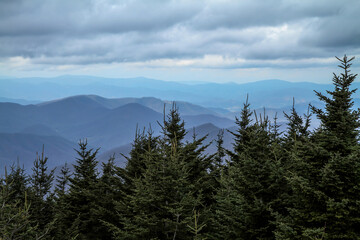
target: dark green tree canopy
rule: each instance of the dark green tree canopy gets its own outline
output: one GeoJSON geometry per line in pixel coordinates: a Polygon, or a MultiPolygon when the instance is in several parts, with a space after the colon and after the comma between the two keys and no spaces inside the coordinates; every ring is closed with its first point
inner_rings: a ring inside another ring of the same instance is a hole
{"type": "Polygon", "coordinates": [[[319,99],[325,103],[325,110],[319,109],[313,106],[311,108],[321,122],[321,130],[324,147],[330,152],[337,152],[344,155],[349,154],[357,144],[360,124],[359,119],[359,111],[353,109],[354,102],[353,101],[352,96],[356,91],[358,89],[351,89],[351,85],[354,81],[357,75],[351,73],[350,68],[355,57],[349,58],[345,55],[342,59],[337,58],[340,62],[339,67],[344,71],[339,75],[333,74],[334,91],[327,91],[329,97],[319,92],[315,92],[319,99]]]}

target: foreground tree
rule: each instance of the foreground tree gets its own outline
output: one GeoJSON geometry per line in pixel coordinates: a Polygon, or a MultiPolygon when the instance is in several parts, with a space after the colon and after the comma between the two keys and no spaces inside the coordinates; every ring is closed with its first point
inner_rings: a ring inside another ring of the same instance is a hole
{"type": "Polygon", "coordinates": [[[14,182],[11,177],[7,173],[5,168],[5,178],[0,180],[0,239],[6,240],[27,239],[33,239],[37,240],[44,239],[49,236],[46,232],[42,232],[38,230],[37,226],[34,226],[30,213],[30,208],[31,206],[27,199],[27,191],[24,192],[24,198],[12,199],[11,196],[14,196],[12,191],[14,182]]]}
{"type": "Polygon", "coordinates": [[[352,96],[356,91],[358,89],[351,89],[351,85],[354,81],[357,75],[358,74],[351,74],[350,68],[352,64],[351,63],[354,57],[349,59],[346,55],[341,59],[337,58],[340,62],[339,66],[344,72],[339,75],[334,74],[333,81],[334,87],[334,91],[327,91],[329,97],[319,92],[315,92],[319,99],[325,103],[325,110],[319,109],[313,106],[311,108],[321,122],[321,125],[319,131],[319,141],[322,147],[323,147],[330,153],[338,153],[344,156],[353,152],[358,146],[358,137],[360,124],[359,119],[360,114],[358,110],[351,109],[354,104],[352,96]]]}
{"type": "Polygon", "coordinates": [[[223,172],[220,183],[220,189],[217,196],[216,218],[217,226],[211,237],[214,239],[224,238],[225,239],[273,239],[274,222],[275,218],[272,212],[277,211],[277,201],[280,188],[278,179],[282,177],[277,173],[272,148],[272,137],[269,131],[269,122],[266,117],[261,118],[252,124],[250,105],[247,100],[241,112],[241,118],[236,120],[239,129],[233,134],[235,139],[234,152],[230,152],[231,160],[228,164],[228,168],[223,172]]]}
{"type": "Polygon", "coordinates": [[[41,154],[42,155],[37,155],[34,162],[33,173],[30,179],[31,185],[30,189],[29,200],[32,206],[30,210],[31,218],[35,224],[39,229],[47,232],[53,220],[53,214],[54,208],[53,195],[50,191],[54,177],[54,173],[55,169],[48,170],[47,164],[48,158],[44,154],[44,147],[41,154]]]}
{"type": "Polygon", "coordinates": [[[97,162],[96,157],[98,150],[88,149],[87,146],[87,141],[79,141],[79,150],[77,150],[78,157],[75,165],[74,166],[74,173],[72,178],[70,178],[70,186],[68,194],[65,195],[58,204],[61,204],[63,212],[57,213],[58,228],[61,232],[57,233],[59,237],[70,239],[76,236],[76,239],[101,239],[102,233],[98,229],[102,227],[99,218],[95,209],[99,197],[96,193],[98,182],[97,162]]]}
{"type": "Polygon", "coordinates": [[[200,147],[202,140],[195,140],[192,142],[183,142],[186,133],[183,122],[180,117],[177,109],[174,105],[164,120],[163,126],[163,134],[161,138],[153,138],[150,134],[135,145],[125,171],[130,171],[127,176],[134,187],[123,199],[117,203],[117,210],[120,224],[116,226],[113,224],[107,224],[114,233],[117,239],[191,239],[195,236],[200,237],[200,229],[192,228],[194,215],[194,210],[196,210],[196,222],[203,221],[198,219],[199,211],[203,212],[201,189],[201,182],[206,170],[206,158],[201,157],[203,149],[200,147]],[[142,167],[136,171],[129,167],[136,165],[142,167]],[[140,147],[139,143],[146,143],[146,148],[140,147]],[[137,174],[129,174],[133,172],[137,174]]]}
{"type": "Polygon", "coordinates": [[[292,155],[293,167],[288,179],[294,194],[291,199],[292,205],[289,209],[290,213],[289,218],[281,223],[283,232],[278,234],[278,238],[305,239],[323,238],[328,239],[358,239],[360,235],[359,215],[360,182],[359,147],[358,142],[359,112],[352,109],[353,103],[351,96],[356,90],[350,87],[356,76],[350,73],[351,60],[345,56],[340,60],[340,67],[345,71],[339,75],[334,74],[334,91],[328,91],[329,97],[317,92],[319,99],[325,102],[325,110],[312,107],[313,111],[321,121],[321,125],[303,148],[292,155]]]}

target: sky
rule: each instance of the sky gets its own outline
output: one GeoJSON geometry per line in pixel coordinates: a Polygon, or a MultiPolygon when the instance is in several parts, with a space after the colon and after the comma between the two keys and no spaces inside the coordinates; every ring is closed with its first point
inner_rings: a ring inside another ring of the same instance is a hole
{"type": "Polygon", "coordinates": [[[140,76],[171,81],[181,81],[235,82],[240,83],[268,79],[280,79],[290,81],[308,81],[322,83],[331,83],[332,72],[338,72],[336,56],[341,57],[345,54],[356,57],[353,67],[353,73],[360,73],[360,0],[354,0],[205,0],[174,1],[168,0],[37,0],[0,0],[0,76],[23,77],[47,77],[63,75],[88,75],[119,78],[140,76]]]}

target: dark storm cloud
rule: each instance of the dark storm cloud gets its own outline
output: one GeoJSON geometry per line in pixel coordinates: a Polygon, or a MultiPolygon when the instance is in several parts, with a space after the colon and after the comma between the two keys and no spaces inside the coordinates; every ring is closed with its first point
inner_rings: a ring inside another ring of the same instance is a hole
{"type": "Polygon", "coordinates": [[[344,1],[341,9],[335,14],[327,17],[323,19],[320,19],[316,22],[314,22],[314,26],[303,36],[302,40],[305,44],[314,45],[318,47],[331,48],[353,48],[351,47],[360,48],[360,19],[359,15],[360,5],[360,1],[344,1]]]}
{"type": "MultiPolygon", "coordinates": [[[[257,60],[255,66],[265,66],[269,60],[278,59],[291,60],[313,58],[326,58],[343,54],[346,50],[350,55],[360,54],[360,18],[356,16],[360,8],[360,1],[355,0],[337,1],[283,1],[279,0],[257,1],[253,0],[241,1],[222,0],[216,1],[167,1],[163,0],[145,1],[132,0],[126,1],[90,1],[80,0],[76,1],[14,0],[2,0],[0,4],[0,62],[15,57],[29,58],[33,63],[51,65],[154,61],[160,59],[197,59],[209,55],[217,55],[226,58],[257,60]]],[[[237,67],[236,63],[227,67],[237,67]]]]}

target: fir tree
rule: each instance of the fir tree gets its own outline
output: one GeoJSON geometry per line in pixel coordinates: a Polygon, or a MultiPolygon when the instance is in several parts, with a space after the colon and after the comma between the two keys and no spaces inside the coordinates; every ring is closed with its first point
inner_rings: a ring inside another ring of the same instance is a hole
{"type": "Polygon", "coordinates": [[[8,193],[9,191],[8,199],[9,197],[8,201],[16,202],[20,202],[21,204],[25,204],[25,194],[27,194],[28,196],[29,191],[28,187],[29,181],[29,177],[25,174],[25,169],[18,164],[17,165],[13,164],[11,167],[11,170],[9,174],[6,174],[6,180],[9,184],[10,182],[8,193]]]}
{"type": "Polygon", "coordinates": [[[0,180],[0,239],[6,240],[25,239],[34,239],[38,240],[43,239],[48,236],[47,232],[42,233],[38,231],[37,227],[32,224],[30,212],[30,206],[31,206],[27,200],[27,193],[25,190],[23,198],[13,199],[10,196],[14,196],[12,190],[13,189],[17,189],[13,187],[14,182],[11,177],[9,178],[5,169],[5,178],[0,180]]]}
{"type": "Polygon", "coordinates": [[[127,193],[131,192],[133,188],[132,179],[136,178],[141,177],[145,169],[144,158],[144,154],[149,151],[156,151],[158,137],[154,137],[151,128],[146,132],[141,132],[136,129],[135,138],[133,142],[131,150],[129,156],[130,157],[124,156],[127,161],[125,169],[118,169],[120,176],[124,181],[124,189],[127,193]]]}
{"type": "MultiPolygon", "coordinates": [[[[193,235],[191,232],[191,221],[194,209],[203,212],[203,206],[200,205],[202,196],[203,187],[203,183],[210,163],[206,156],[201,156],[204,149],[202,145],[203,138],[198,139],[194,138],[192,142],[183,142],[186,132],[182,121],[175,105],[164,119],[164,123],[162,124],[163,134],[162,138],[152,138],[150,134],[144,138],[146,144],[146,148],[137,148],[144,150],[133,152],[138,154],[136,160],[141,168],[141,174],[132,174],[130,177],[134,187],[122,200],[117,203],[117,208],[120,226],[109,225],[119,239],[191,239],[193,235]]],[[[132,165],[132,158],[129,158],[128,166],[132,165]]],[[[125,172],[130,169],[126,167],[125,172]]]]}
{"type": "MultiPolygon", "coordinates": [[[[128,196],[129,201],[125,203],[130,211],[129,214],[121,216],[123,228],[119,228],[114,231],[118,239],[192,239],[190,229],[186,226],[191,223],[192,210],[200,206],[199,198],[193,196],[194,190],[194,186],[189,180],[188,176],[189,170],[188,166],[176,151],[176,147],[174,145],[171,155],[163,152],[149,152],[145,156],[145,161],[146,167],[142,177],[134,179],[134,183],[135,187],[133,195],[128,196]]],[[[167,148],[160,151],[167,151],[167,148]]]]}
{"type": "Polygon", "coordinates": [[[61,168],[60,173],[61,174],[57,177],[56,182],[57,182],[55,191],[57,195],[57,198],[61,198],[65,193],[66,195],[67,190],[71,175],[70,173],[70,169],[68,167],[66,162],[65,165],[61,168]]]}
{"type": "Polygon", "coordinates": [[[53,218],[53,195],[50,191],[54,177],[54,173],[55,169],[48,170],[47,164],[48,158],[44,156],[44,147],[41,154],[41,156],[37,155],[32,169],[33,173],[30,180],[31,184],[31,190],[29,196],[29,200],[32,206],[30,210],[31,215],[31,219],[33,220],[35,225],[38,225],[39,229],[44,230],[46,226],[52,222],[53,218]]]}
{"type": "Polygon", "coordinates": [[[62,201],[63,213],[60,215],[58,220],[63,227],[64,232],[57,233],[68,239],[77,236],[77,239],[101,239],[101,234],[98,230],[101,225],[100,221],[95,209],[99,197],[97,196],[96,192],[98,184],[98,173],[96,168],[98,163],[96,157],[99,149],[94,150],[87,148],[87,141],[79,141],[79,150],[76,150],[78,157],[75,165],[74,165],[74,172],[73,176],[70,180],[70,184],[69,193],[65,195],[62,201]]]}
{"type": "Polygon", "coordinates": [[[169,112],[167,116],[164,111],[164,118],[163,124],[160,124],[162,128],[163,134],[169,146],[171,145],[176,147],[176,148],[180,147],[183,143],[182,141],[187,133],[185,129],[185,123],[182,119],[181,121],[180,115],[175,103],[173,103],[172,107],[169,112]],[[166,119],[165,120],[165,115],[168,118],[166,119]]]}
{"type": "Polygon", "coordinates": [[[285,111],[284,114],[287,120],[287,130],[284,137],[285,141],[285,148],[290,147],[288,148],[292,148],[296,146],[296,141],[301,141],[305,138],[307,138],[310,134],[309,130],[311,117],[311,113],[309,113],[305,114],[303,119],[299,114],[298,114],[295,108],[295,101],[293,98],[293,104],[289,114],[288,115],[285,111]]]}
{"type": "Polygon", "coordinates": [[[96,192],[99,199],[97,201],[97,205],[94,210],[95,215],[97,215],[100,221],[99,226],[97,226],[97,231],[101,232],[101,239],[112,239],[112,233],[108,226],[111,225],[116,225],[118,220],[116,211],[115,206],[118,201],[122,200],[123,196],[123,184],[122,180],[118,175],[118,170],[114,163],[115,159],[115,155],[112,155],[106,163],[102,163],[102,175],[99,180],[96,192]]]}
{"type": "Polygon", "coordinates": [[[51,229],[51,233],[54,237],[54,239],[61,239],[67,237],[70,239],[70,236],[66,236],[65,233],[67,232],[68,228],[68,223],[64,220],[67,218],[67,214],[68,206],[69,202],[66,201],[66,196],[68,193],[69,183],[71,175],[70,170],[67,165],[67,163],[65,163],[65,164],[61,169],[59,177],[58,175],[56,181],[57,183],[55,189],[55,194],[56,192],[54,215],[56,225],[51,229]]]}
{"type": "Polygon", "coordinates": [[[360,125],[359,118],[360,114],[358,110],[353,110],[352,108],[354,104],[353,100],[351,96],[355,93],[357,89],[351,89],[351,85],[358,74],[352,74],[350,70],[351,62],[355,57],[348,59],[346,55],[341,59],[337,58],[340,62],[339,67],[345,71],[339,75],[333,74],[334,91],[326,91],[331,96],[329,97],[319,92],[315,92],[319,99],[325,103],[325,110],[319,109],[313,106],[311,108],[321,122],[320,140],[324,148],[330,153],[334,153],[338,152],[342,155],[349,155],[357,146],[359,129],[360,125]]]}
{"type": "Polygon", "coordinates": [[[247,100],[241,112],[241,118],[236,120],[239,129],[234,133],[235,142],[233,152],[230,152],[230,161],[226,172],[221,179],[221,188],[216,198],[218,203],[216,209],[217,226],[213,236],[214,240],[220,237],[227,239],[274,239],[273,231],[275,227],[273,223],[275,219],[273,212],[278,210],[276,204],[281,187],[278,180],[282,176],[278,176],[275,167],[274,158],[271,147],[271,135],[269,132],[269,122],[266,116],[262,116],[253,124],[251,124],[251,116],[250,105],[247,100]]]}
{"type": "Polygon", "coordinates": [[[235,117],[235,122],[238,127],[236,132],[230,132],[234,137],[234,145],[233,143],[234,152],[228,151],[227,152],[230,156],[232,162],[236,162],[238,158],[237,157],[236,155],[243,152],[249,147],[249,143],[251,138],[251,136],[250,136],[254,129],[254,125],[252,125],[252,121],[253,121],[251,118],[253,113],[252,112],[250,108],[250,104],[248,101],[248,97],[247,95],[246,101],[243,106],[242,111],[241,109],[240,119],[237,117],[235,117]]]}
{"type": "Polygon", "coordinates": [[[335,87],[335,91],[328,91],[330,97],[317,93],[318,97],[325,102],[325,110],[311,108],[321,121],[321,125],[311,137],[302,143],[291,156],[292,168],[288,178],[293,194],[290,200],[292,205],[289,209],[289,218],[281,222],[281,229],[278,233],[278,238],[305,239],[323,238],[328,239],[356,239],[360,237],[358,222],[360,214],[358,208],[359,190],[359,173],[357,133],[359,112],[351,109],[353,102],[351,96],[356,90],[350,90],[351,84],[354,80],[356,75],[351,75],[349,69],[351,60],[344,56],[339,67],[345,71],[340,76],[334,75],[333,83],[335,87]]]}

